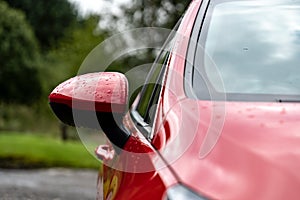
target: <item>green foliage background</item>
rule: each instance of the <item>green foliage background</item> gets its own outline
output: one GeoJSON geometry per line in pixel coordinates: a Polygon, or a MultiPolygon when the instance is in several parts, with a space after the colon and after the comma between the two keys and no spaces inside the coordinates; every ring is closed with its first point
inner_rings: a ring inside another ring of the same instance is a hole
{"type": "Polygon", "coordinates": [[[27,22],[23,13],[19,11],[9,8],[7,4],[3,2],[0,2],[0,11],[1,15],[0,22],[0,58],[1,62],[0,73],[1,78],[0,79],[0,100],[4,102],[9,102],[27,104],[35,102],[41,95],[40,78],[38,72],[39,53],[38,44],[29,24],[27,22]]]}
{"type": "Polygon", "coordinates": [[[62,37],[67,36],[66,31],[72,26],[76,26],[77,14],[76,10],[72,4],[65,0],[21,0],[5,0],[12,8],[20,10],[25,13],[27,21],[31,25],[34,32],[37,38],[42,49],[47,50],[52,46],[57,44],[62,37]]]}

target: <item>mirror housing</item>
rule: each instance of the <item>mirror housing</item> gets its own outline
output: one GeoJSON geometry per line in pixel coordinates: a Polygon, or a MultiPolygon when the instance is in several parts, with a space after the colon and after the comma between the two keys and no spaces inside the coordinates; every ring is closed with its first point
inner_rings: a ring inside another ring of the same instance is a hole
{"type": "Polygon", "coordinates": [[[115,72],[97,72],[76,76],[60,84],[53,90],[49,96],[49,102],[52,109],[56,116],[64,123],[72,126],[98,129],[102,129],[112,143],[121,148],[124,146],[129,137],[129,133],[122,127],[122,119],[127,110],[128,98],[128,83],[127,78],[123,74],[115,72]]]}

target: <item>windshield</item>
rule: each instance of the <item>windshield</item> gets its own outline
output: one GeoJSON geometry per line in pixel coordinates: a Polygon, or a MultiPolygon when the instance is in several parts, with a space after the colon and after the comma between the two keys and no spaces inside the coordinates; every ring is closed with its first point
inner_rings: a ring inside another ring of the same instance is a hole
{"type": "Polygon", "coordinates": [[[200,83],[199,79],[205,79],[206,85],[212,87],[214,91],[221,93],[225,93],[234,100],[241,100],[244,95],[245,100],[247,95],[252,95],[252,98],[257,98],[261,95],[267,96],[272,99],[279,96],[294,96],[300,94],[300,1],[295,0],[281,1],[272,0],[260,1],[247,0],[245,1],[212,1],[208,9],[199,38],[201,49],[196,51],[196,58],[195,65],[199,74],[195,73],[194,80],[194,87],[201,99],[201,95],[198,89],[200,83]]]}

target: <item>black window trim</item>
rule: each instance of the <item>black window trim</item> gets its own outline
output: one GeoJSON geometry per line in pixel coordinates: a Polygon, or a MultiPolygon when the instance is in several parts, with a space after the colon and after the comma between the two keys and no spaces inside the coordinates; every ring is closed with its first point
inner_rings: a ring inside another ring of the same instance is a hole
{"type": "MultiPolygon", "coordinates": [[[[153,126],[153,121],[149,121],[152,119],[150,118],[155,116],[156,112],[152,114],[155,115],[153,116],[150,116],[149,110],[150,112],[150,108],[155,102],[153,101],[157,101],[158,103],[159,98],[157,99],[155,99],[156,95],[160,96],[164,83],[165,82],[163,82],[166,69],[166,68],[168,65],[170,53],[169,51],[165,52],[164,52],[166,56],[164,61],[162,65],[162,67],[158,76],[157,79],[155,86],[152,93],[148,104],[147,107],[145,115],[145,122],[152,126],[153,126]]],[[[154,118],[153,119],[154,121],[154,118]]]]}
{"type": "Polygon", "coordinates": [[[201,3],[200,7],[196,16],[195,22],[194,22],[190,39],[187,49],[185,66],[184,75],[184,79],[185,81],[184,86],[185,92],[187,96],[193,99],[197,98],[193,90],[194,83],[195,63],[195,58],[197,49],[197,45],[199,41],[199,36],[203,26],[205,16],[207,12],[209,3],[210,3],[210,0],[203,0],[201,3]],[[195,25],[200,24],[200,27],[195,25]]]}
{"type": "MultiPolygon", "coordinates": [[[[155,99],[156,93],[158,92],[159,98],[162,90],[162,85],[164,80],[164,76],[166,71],[167,64],[169,59],[169,52],[162,50],[155,60],[154,64],[153,65],[149,74],[151,74],[152,70],[155,70],[158,61],[162,54],[166,54],[166,57],[162,67],[160,71],[151,94],[146,110],[145,117],[142,117],[138,111],[137,110],[138,105],[139,107],[140,98],[138,104],[134,106],[131,110],[131,116],[137,127],[145,137],[149,140],[151,140],[153,136],[152,131],[152,127],[154,124],[155,118],[153,118],[153,122],[149,121],[150,120],[149,111],[150,107],[152,106],[155,99]]],[[[143,95],[143,91],[147,87],[143,87],[142,91],[140,93],[139,98],[143,95]]],[[[153,117],[156,116],[157,110],[156,108],[155,113],[153,113],[153,117]]],[[[160,97],[159,99],[158,97],[157,102],[159,102],[160,97]]],[[[149,81],[148,77],[145,82],[148,80],[149,81]]]]}
{"type": "MultiPolygon", "coordinates": [[[[150,78],[157,66],[156,66],[159,60],[163,54],[167,55],[163,63],[162,69],[161,69],[159,74],[148,104],[147,103],[146,116],[150,113],[148,111],[150,105],[153,105],[153,99],[151,99],[155,97],[155,91],[156,93],[158,89],[159,91],[159,97],[156,102],[159,102],[161,93],[163,88],[164,87],[160,87],[164,84],[165,78],[165,74],[167,70],[167,65],[168,65],[171,53],[170,52],[165,50],[169,42],[171,42],[173,36],[177,29],[181,23],[184,13],[172,30],[171,34],[168,37],[160,50],[159,54],[155,59],[152,66],[148,76],[145,81],[145,83],[149,82],[150,78]]],[[[150,119],[147,120],[140,115],[138,111],[137,112],[137,107],[139,106],[141,98],[146,91],[146,87],[144,86],[138,96],[138,103],[134,106],[131,108],[130,113],[133,120],[137,127],[141,132],[149,141],[152,140],[153,136],[154,136],[152,127],[154,123],[156,117],[153,118],[153,123],[146,123],[150,121],[148,120],[150,119]]],[[[153,115],[156,116],[157,112],[157,107],[153,115]]]]}

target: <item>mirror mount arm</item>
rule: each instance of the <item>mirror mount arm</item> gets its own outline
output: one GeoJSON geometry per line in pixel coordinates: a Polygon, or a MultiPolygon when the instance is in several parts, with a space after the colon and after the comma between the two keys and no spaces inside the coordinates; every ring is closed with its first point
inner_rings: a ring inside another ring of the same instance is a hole
{"type": "Polygon", "coordinates": [[[125,129],[122,125],[122,121],[124,114],[118,113],[100,112],[84,110],[73,109],[67,105],[54,102],[50,102],[50,106],[56,115],[62,122],[71,126],[82,127],[87,127],[98,130],[102,129],[102,130],[109,140],[117,147],[116,152],[120,152],[117,149],[122,149],[125,145],[130,136],[130,132],[125,129]]]}
{"type": "Polygon", "coordinates": [[[123,148],[128,140],[130,136],[130,132],[127,130],[125,128],[122,124],[123,114],[119,114],[100,112],[102,113],[97,113],[97,117],[102,130],[110,141],[115,147],[116,152],[119,153],[123,148]]]}

